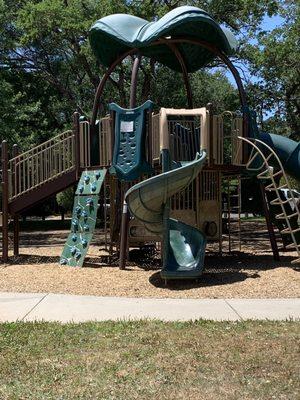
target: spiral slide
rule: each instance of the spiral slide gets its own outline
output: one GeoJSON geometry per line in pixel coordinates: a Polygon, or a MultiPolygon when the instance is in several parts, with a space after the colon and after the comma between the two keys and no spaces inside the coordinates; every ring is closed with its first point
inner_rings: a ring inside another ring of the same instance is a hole
{"type": "Polygon", "coordinates": [[[204,165],[206,157],[206,152],[197,155],[194,161],[178,163],[176,168],[156,176],[150,178],[135,185],[126,192],[126,200],[131,214],[138,220],[142,222],[148,231],[162,236],[163,242],[163,267],[161,273],[162,279],[195,279],[201,275],[204,267],[204,261],[206,242],[206,237],[201,231],[191,226],[169,217],[168,212],[168,201],[172,195],[184,189],[194,180],[201,170],[204,165]]]}

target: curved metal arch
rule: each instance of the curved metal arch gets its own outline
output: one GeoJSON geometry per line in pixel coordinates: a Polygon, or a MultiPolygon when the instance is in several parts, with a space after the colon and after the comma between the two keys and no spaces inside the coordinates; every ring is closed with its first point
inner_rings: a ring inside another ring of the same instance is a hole
{"type": "MultiPolygon", "coordinates": [[[[161,38],[154,42],[150,46],[165,44],[170,48],[171,48],[178,60],[181,66],[188,97],[189,106],[192,108],[192,96],[190,84],[188,79],[188,75],[185,63],[181,54],[176,45],[182,43],[188,43],[201,46],[207,49],[218,56],[230,70],[236,82],[239,93],[240,101],[244,110],[247,106],[246,94],[238,71],[228,57],[216,47],[207,42],[195,39],[183,38],[169,39],[161,38]]],[[[99,100],[103,92],[104,87],[110,75],[115,69],[127,56],[137,54],[135,53],[140,53],[140,49],[134,48],[122,54],[109,68],[102,78],[98,86],[95,96],[91,121],[91,125],[94,125],[97,117],[99,100]]],[[[248,122],[245,117],[245,113],[243,111],[244,117],[244,132],[247,133],[248,129],[248,122]]]]}
{"type": "Polygon", "coordinates": [[[214,54],[216,54],[226,65],[229,69],[233,75],[237,85],[239,91],[240,99],[242,106],[245,107],[247,106],[246,94],[239,74],[237,70],[232,63],[228,57],[221,51],[216,47],[207,42],[195,39],[185,38],[168,39],[164,38],[160,38],[157,42],[154,42],[150,45],[156,45],[162,43],[168,44],[169,43],[179,44],[182,43],[188,43],[201,46],[205,48],[214,54]]]}
{"type": "MultiPolygon", "coordinates": [[[[135,48],[124,53],[111,65],[107,71],[103,76],[97,88],[95,95],[92,113],[91,124],[92,126],[95,125],[99,107],[98,108],[98,103],[104,89],[104,87],[108,79],[111,74],[115,69],[127,56],[136,54],[139,55],[140,53],[139,49],[135,48]]],[[[183,77],[186,89],[187,95],[188,104],[189,108],[193,108],[192,92],[185,63],[182,56],[180,52],[174,44],[168,42],[168,47],[170,47],[174,53],[180,64],[182,69],[183,77]]],[[[136,58],[134,66],[135,73],[136,75],[140,65],[140,60],[139,62],[136,58]]],[[[131,96],[135,96],[136,92],[136,88],[130,88],[135,92],[131,96]]]]}
{"type": "Polygon", "coordinates": [[[104,87],[108,79],[111,74],[115,69],[127,56],[135,54],[139,52],[139,50],[135,48],[134,48],[122,54],[118,59],[114,61],[106,72],[103,76],[98,86],[95,94],[92,113],[91,124],[93,127],[95,124],[98,112],[98,103],[104,89],[104,87]]]}
{"type": "Polygon", "coordinates": [[[183,77],[184,82],[187,94],[188,105],[191,110],[193,107],[193,101],[192,92],[188,75],[188,73],[185,62],[181,53],[176,45],[177,44],[166,42],[167,46],[172,50],[181,66],[183,77]]]}
{"type": "Polygon", "coordinates": [[[130,108],[132,108],[136,107],[136,101],[137,85],[137,81],[139,68],[141,63],[142,57],[140,53],[137,53],[137,55],[134,61],[132,71],[131,79],[130,98],[130,108]]]}

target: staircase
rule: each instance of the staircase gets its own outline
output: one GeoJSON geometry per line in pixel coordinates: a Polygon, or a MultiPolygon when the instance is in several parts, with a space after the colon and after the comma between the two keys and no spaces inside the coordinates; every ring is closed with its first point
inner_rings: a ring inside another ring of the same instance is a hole
{"type": "Polygon", "coordinates": [[[8,195],[8,210],[10,214],[17,214],[52,195],[53,195],[75,183],[77,178],[76,169],[75,144],[74,133],[70,130],[58,135],[51,139],[32,149],[21,154],[16,155],[8,161],[9,190],[8,195]]]}
{"type": "Polygon", "coordinates": [[[295,198],[291,189],[289,181],[279,158],[272,148],[262,141],[258,139],[252,139],[239,137],[240,145],[246,143],[251,150],[249,158],[245,166],[250,173],[255,173],[258,179],[262,181],[269,203],[270,210],[273,215],[274,219],[277,223],[281,236],[290,236],[290,242],[285,248],[296,251],[298,256],[297,259],[293,260],[292,264],[300,263],[300,212],[295,198]],[[280,189],[288,189],[291,197],[287,199],[282,198],[280,189]],[[294,204],[293,211],[290,206],[291,201],[294,204]]]}

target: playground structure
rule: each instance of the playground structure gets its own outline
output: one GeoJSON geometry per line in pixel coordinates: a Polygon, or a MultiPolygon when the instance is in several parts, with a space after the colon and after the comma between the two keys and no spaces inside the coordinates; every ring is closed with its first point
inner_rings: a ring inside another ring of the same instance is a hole
{"type": "Polygon", "coordinates": [[[300,213],[295,199],[284,200],[279,189],[291,189],[286,172],[300,180],[300,144],[281,136],[259,133],[252,113],[248,108],[246,95],[239,74],[229,58],[237,45],[231,33],[222,28],[204,11],[194,7],[179,7],[152,24],[132,16],[118,14],[102,18],[90,30],[90,43],[97,59],[108,68],[97,89],[91,118],[74,113],[73,128],[20,155],[15,145],[11,159],[8,155],[7,143],[2,141],[2,256],[4,263],[8,258],[8,221],[10,215],[14,228],[14,255],[19,253],[19,215],[27,209],[74,184],[79,183],[75,196],[71,231],[61,257],[61,265],[82,266],[96,225],[97,210],[99,201],[103,212],[105,242],[110,254],[118,254],[121,269],[125,267],[129,247],[140,247],[148,243],[162,243],[162,278],[167,279],[197,279],[203,272],[206,241],[217,241],[219,254],[223,252],[223,238],[222,215],[227,214],[229,234],[229,252],[233,244],[230,223],[233,214],[238,215],[238,226],[240,230],[241,197],[240,180],[255,175],[260,182],[265,215],[274,257],[278,259],[279,255],[273,225],[278,227],[287,248],[296,250],[298,257],[294,262],[300,262],[300,213]],[[194,109],[191,87],[188,74],[204,66],[215,57],[219,57],[233,74],[238,88],[241,104],[241,112],[233,113],[225,111],[217,116],[211,104],[194,109]],[[177,71],[181,71],[187,94],[187,109],[167,109],[162,107],[156,112],[150,100],[137,107],[137,80],[142,56],[152,58],[177,71]],[[132,71],[129,109],[124,109],[113,103],[109,105],[110,115],[101,115],[100,102],[104,87],[111,73],[129,56],[134,58],[132,71]],[[227,210],[223,209],[221,190],[227,186],[227,210]],[[296,204],[293,211],[290,206],[290,200],[296,204]],[[237,191],[231,192],[232,183],[237,191]]]}

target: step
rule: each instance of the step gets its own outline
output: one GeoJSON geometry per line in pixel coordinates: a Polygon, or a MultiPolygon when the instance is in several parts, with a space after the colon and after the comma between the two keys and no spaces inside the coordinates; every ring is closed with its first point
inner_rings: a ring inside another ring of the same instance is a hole
{"type": "Polygon", "coordinates": [[[279,231],[283,234],[290,234],[300,232],[300,226],[299,228],[293,229],[291,230],[290,228],[286,228],[281,231],[279,231]]]}
{"type": "Polygon", "coordinates": [[[287,245],[286,248],[287,249],[292,249],[296,250],[300,249],[300,244],[297,244],[297,245],[293,243],[291,243],[287,245]]]}
{"type": "Polygon", "coordinates": [[[300,264],[300,258],[297,259],[292,261],[291,260],[291,264],[300,264]]]}
{"type": "Polygon", "coordinates": [[[290,199],[282,200],[278,198],[275,199],[271,201],[270,202],[271,205],[282,205],[286,204],[290,202],[290,199]]]}
{"type": "Polygon", "coordinates": [[[288,184],[284,184],[280,186],[276,187],[273,183],[265,187],[266,190],[271,191],[282,190],[280,189],[288,188],[288,184]]]}
{"type": "Polygon", "coordinates": [[[266,170],[257,175],[257,178],[260,179],[269,179],[274,178],[280,175],[283,175],[283,171],[279,171],[274,174],[269,170],[266,170]],[[268,173],[268,176],[264,175],[267,173],[268,173]]]}
{"type": "Polygon", "coordinates": [[[299,215],[298,212],[295,212],[295,213],[288,215],[286,215],[282,213],[275,216],[275,219],[280,220],[285,220],[286,218],[289,219],[299,215]]]}

